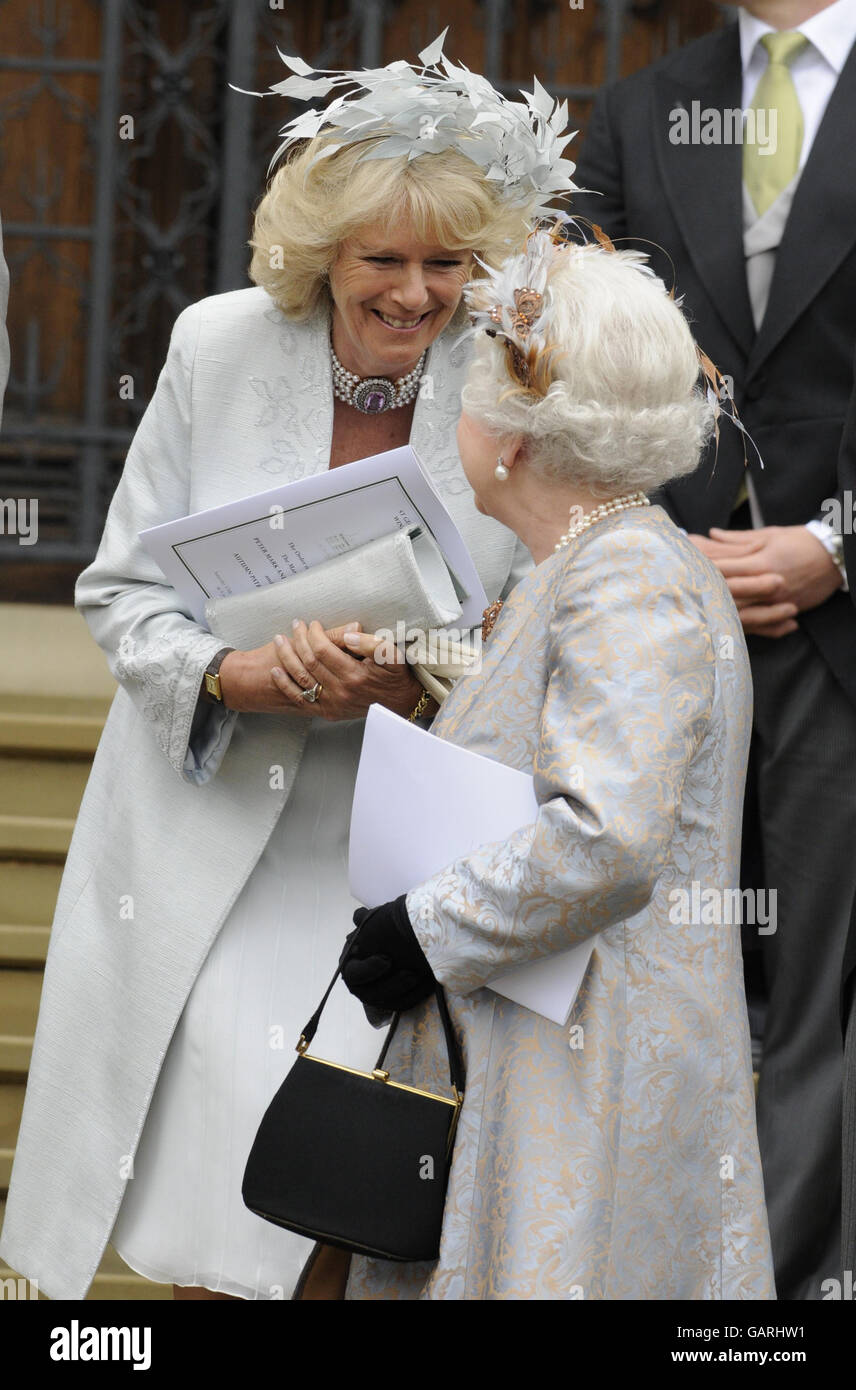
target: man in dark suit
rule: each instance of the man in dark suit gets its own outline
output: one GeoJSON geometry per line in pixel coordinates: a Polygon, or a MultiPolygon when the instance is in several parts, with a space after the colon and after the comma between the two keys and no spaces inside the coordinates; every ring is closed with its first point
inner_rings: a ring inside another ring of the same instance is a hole
{"type": "Polygon", "coordinates": [[[650,251],[654,268],[683,297],[697,341],[732,382],[736,405],[763,461],[763,467],[738,430],[722,422],[718,455],[656,498],[724,573],[741,614],[753,668],[755,713],[744,830],[744,888],[776,893],[774,919],[754,929],[763,957],[768,997],[759,1092],[758,1123],[779,1298],[820,1298],[822,1283],[840,1272],[841,1040],[837,1009],[844,946],[856,880],[856,615],[848,597],[840,541],[829,524],[837,499],[837,457],[850,393],[856,319],[856,0],[755,0],[740,7],[739,23],[705,38],[601,93],[593,109],[575,178],[580,187],[603,194],[577,197],[571,210],[600,224],[613,239],[650,251]]]}
{"type": "MultiPolygon", "coordinates": [[[[842,1212],[842,1266],[845,1282],[849,1271],[851,1290],[856,1276],[856,900],[855,896],[842,973],[842,1020],[845,1032],[843,1134],[842,1212]]],[[[854,358],[854,387],[844,432],[839,463],[839,486],[844,502],[842,524],[844,558],[852,598],[856,601],[856,358],[854,358]]],[[[850,851],[856,857],[856,843],[850,851]]]]}

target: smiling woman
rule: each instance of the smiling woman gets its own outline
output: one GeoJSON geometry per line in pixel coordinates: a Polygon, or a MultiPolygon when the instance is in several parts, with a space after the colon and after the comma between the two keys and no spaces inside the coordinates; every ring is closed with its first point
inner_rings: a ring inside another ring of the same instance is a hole
{"type": "MultiPolygon", "coordinates": [[[[288,482],[411,441],[463,537],[490,601],[508,592],[529,564],[512,531],[475,510],[454,441],[467,354],[456,353],[462,289],[470,273],[500,262],[544,200],[569,192],[573,166],[561,158],[567,114],[539,86],[527,102],[510,103],[477,75],[447,62],[440,41],[409,64],[337,76],[362,94],[300,117],[299,147],[278,172],[256,211],[251,288],[202,300],[179,315],[159,385],[132,444],[96,559],[79,579],[75,599],[120,683],[81,808],[57,906],[36,1043],[2,1237],[2,1255],[54,1298],[83,1298],[108,1238],[133,1269],[176,1287],[176,1297],[272,1299],[287,1297],[310,1249],[307,1242],[252,1215],[240,1200],[244,1166],[260,1119],[282,1079],[286,1054],[329,979],[354,909],[346,874],[351,801],[366,712],[373,702],[415,719],[428,703],[408,664],[371,659],[382,638],[328,629],[322,610],[256,649],[233,651],[193,621],[140,544],[139,531],[168,520],[288,482]],[[134,902],[133,930],[116,913],[125,894],[134,902]],[[368,108],[383,112],[377,130],[366,131],[368,108]],[[316,126],[345,120],[334,141],[316,126]]],[[[343,990],[325,1009],[327,1055],[363,1069],[374,1065],[378,1036],[343,990]]],[[[294,77],[275,90],[315,100],[334,83],[306,80],[307,64],[288,58],[294,77]]],[[[387,575],[391,613],[401,596],[387,575]]]]}
{"type": "Polygon", "coordinates": [[[417,365],[431,342],[455,316],[473,262],[470,250],[453,253],[447,248],[422,243],[406,220],[397,228],[379,224],[344,242],[328,274],[333,302],[332,337],[334,353],[346,371],[365,378],[374,375],[399,377],[417,365]]]}
{"type": "MultiPolygon", "coordinates": [[[[328,137],[319,137],[293,154],[276,174],[256,213],[252,244],[254,252],[249,275],[257,285],[261,285],[289,318],[306,319],[324,296],[336,259],[347,249],[377,265],[408,251],[394,231],[407,225],[411,240],[435,253],[441,262],[461,253],[468,262],[473,249],[490,264],[499,264],[511,247],[518,243],[528,209],[504,198],[501,184],[488,183],[480,166],[454,148],[414,160],[402,155],[382,159],[367,157],[367,150],[379,148],[379,139],[346,146],[325,159],[318,154],[336,142],[328,137]]],[[[462,326],[467,316],[459,304],[463,277],[458,283],[457,320],[462,326]]]]}

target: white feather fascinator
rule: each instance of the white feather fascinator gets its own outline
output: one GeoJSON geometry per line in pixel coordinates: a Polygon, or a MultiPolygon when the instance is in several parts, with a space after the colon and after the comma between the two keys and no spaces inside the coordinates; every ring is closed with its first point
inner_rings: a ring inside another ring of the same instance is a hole
{"type": "MultiPolygon", "coordinates": [[[[555,267],[571,258],[607,253],[620,257],[623,263],[644,275],[658,280],[645,253],[635,250],[618,250],[600,226],[588,223],[594,241],[569,240],[569,232],[582,230],[583,221],[555,212],[553,226],[536,228],[527,237],[523,250],[494,268],[479,260],[485,277],[471,282],[463,289],[472,327],[463,334],[459,342],[482,330],[504,342],[509,377],[530,396],[546,398],[553,380],[552,367],[556,354],[562,350],[554,332],[550,280],[555,267]]],[[[752,445],[763,469],[763,460],[739,416],[730,383],[696,342],[695,350],[708,404],[712,407],[716,448],[718,453],[720,419],[724,416],[742,433],[746,463],[746,440],[752,445]]],[[[667,295],[681,308],[671,289],[667,295]]]]}
{"type": "Polygon", "coordinates": [[[546,395],[550,382],[550,364],[557,346],[551,341],[551,295],[549,280],[552,269],[560,261],[584,252],[584,248],[567,240],[563,234],[561,221],[550,228],[541,228],[530,233],[522,251],[494,268],[479,260],[485,278],[469,282],[464,291],[472,327],[464,337],[481,330],[504,341],[508,356],[507,361],[509,373],[520,386],[540,396],[546,395]]]}
{"type": "Polygon", "coordinates": [[[355,90],[338,94],[325,108],[303,111],[279,132],[284,137],[271,162],[271,168],[292,144],[326,134],[316,159],[327,158],[345,145],[367,142],[365,159],[406,155],[408,159],[453,148],[473,161],[510,202],[533,206],[533,215],[556,215],[549,202],[573,191],[574,164],[561,154],[576,132],[565,133],[568,116],[567,102],[556,103],[535,77],[532,94],[522,92],[523,102],[507,100],[483,77],[453,63],[442,53],[447,30],[419,54],[420,69],[400,60],[380,68],[359,70],[314,70],[300,58],[278,53],[293,75],[255,97],[277,93],[300,101],[326,97],[337,88],[355,90]]]}

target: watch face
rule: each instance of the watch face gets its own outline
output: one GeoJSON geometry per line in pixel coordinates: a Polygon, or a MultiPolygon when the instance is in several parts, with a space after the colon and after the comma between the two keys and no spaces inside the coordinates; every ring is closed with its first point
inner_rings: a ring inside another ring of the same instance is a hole
{"type": "Polygon", "coordinates": [[[213,675],[207,672],[205,674],[205,683],[208,693],[218,701],[222,700],[219,674],[213,675]]]}

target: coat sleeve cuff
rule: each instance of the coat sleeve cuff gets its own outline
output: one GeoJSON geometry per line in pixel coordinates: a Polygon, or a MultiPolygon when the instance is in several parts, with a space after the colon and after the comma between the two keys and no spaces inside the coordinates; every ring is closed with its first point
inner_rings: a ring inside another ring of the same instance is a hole
{"type": "Polygon", "coordinates": [[[134,643],[120,644],[111,666],[116,677],[125,687],[150,725],[159,746],[176,772],[186,780],[200,784],[210,779],[218,768],[231,738],[237,713],[203,703],[203,708],[213,719],[197,713],[203,675],[212,658],[223,646],[222,638],[187,626],[177,631],[164,633],[145,644],[134,643]]]}

